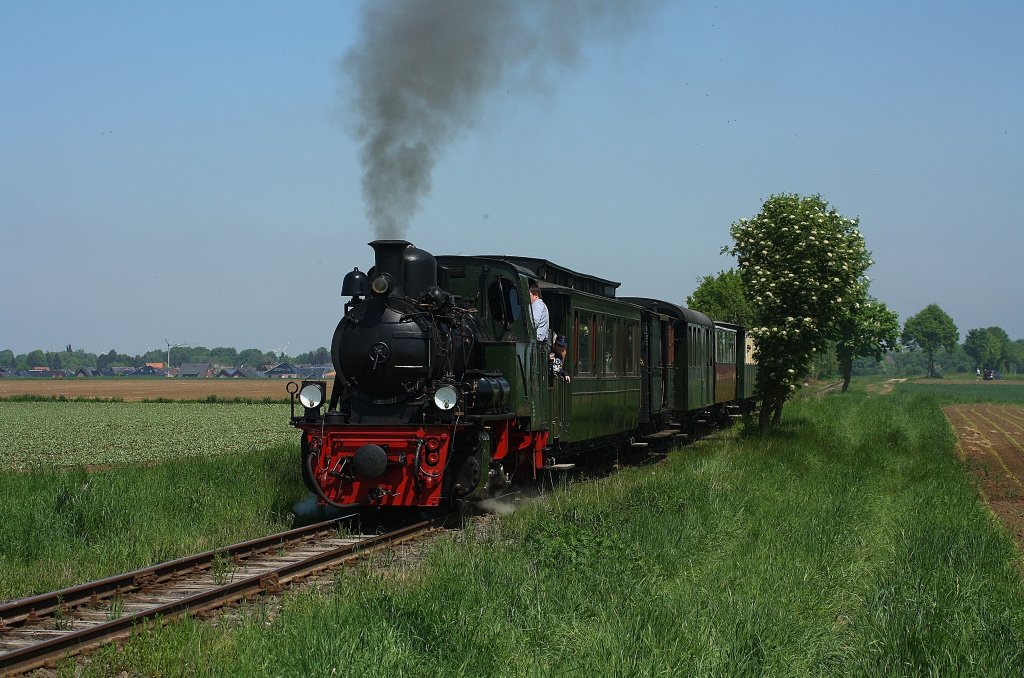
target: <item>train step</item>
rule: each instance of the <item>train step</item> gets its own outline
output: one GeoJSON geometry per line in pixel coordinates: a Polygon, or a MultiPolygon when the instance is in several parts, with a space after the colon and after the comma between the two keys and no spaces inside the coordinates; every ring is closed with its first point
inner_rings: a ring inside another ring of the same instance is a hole
{"type": "Polygon", "coordinates": [[[634,448],[639,448],[648,447],[650,443],[644,442],[632,442],[630,446],[634,448]]]}
{"type": "Polygon", "coordinates": [[[652,440],[661,439],[671,437],[680,433],[680,429],[676,428],[674,429],[666,429],[659,431],[655,433],[644,436],[645,439],[652,440]]]}
{"type": "Polygon", "coordinates": [[[561,463],[559,464],[553,464],[542,467],[545,471],[567,471],[571,470],[575,468],[575,463],[561,463]]]}

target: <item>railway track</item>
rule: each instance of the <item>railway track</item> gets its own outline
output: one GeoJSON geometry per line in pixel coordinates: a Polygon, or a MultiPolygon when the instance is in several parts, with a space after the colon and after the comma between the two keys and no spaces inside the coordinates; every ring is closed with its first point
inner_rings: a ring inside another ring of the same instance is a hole
{"type": "Polygon", "coordinates": [[[382,548],[419,537],[442,526],[446,518],[420,522],[379,535],[347,535],[342,532],[344,517],[221,548],[54,592],[29,597],[0,605],[0,676],[17,675],[49,665],[65,657],[80,654],[130,635],[134,627],[148,621],[171,619],[186,613],[203,613],[248,598],[281,591],[288,584],[382,548]]]}

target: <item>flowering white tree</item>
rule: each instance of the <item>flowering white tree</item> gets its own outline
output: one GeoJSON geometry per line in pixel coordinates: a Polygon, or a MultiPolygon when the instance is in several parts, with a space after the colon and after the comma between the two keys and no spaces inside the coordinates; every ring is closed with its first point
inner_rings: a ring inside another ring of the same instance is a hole
{"type": "Polygon", "coordinates": [[[762,432],[779,423],[784,402],[799,388],[814,354],[839,334],[839,325],[848,312],[844,300],[866,287],[865,272],[871,262],[856,220],[845,218],[818,195],[807,197],[791,194],[770,196],[763,204],[761,212],[751,219],[741,219],[730,227],[733,245],[722,250],[735,256],[753,312],[754,325],[749,331],[756,341],[758,366],[757,393],[761,403],[759,422],[762,432]]]}

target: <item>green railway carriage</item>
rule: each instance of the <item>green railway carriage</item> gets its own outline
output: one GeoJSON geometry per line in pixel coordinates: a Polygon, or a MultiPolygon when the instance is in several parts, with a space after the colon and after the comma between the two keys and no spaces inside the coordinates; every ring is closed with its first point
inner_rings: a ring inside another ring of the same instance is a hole
{"type": "Polygon", "coordinates": [[[713,405],[715,401],[714,389],[713,350],[713,323],[705,314],[678,306],[681,316],[680,331],[682,335],[681,345],[685,356],[685,371],[687,378],[685,410],[691,413],[702,411],[713,405]]]}
{"type": "Polygon", "coordinates": [[[623,299],[642,307],[647,315],[646,321],[651,328],[650,335],[651,347],[649,364],[651,368],[651,389],[655,390],[660,383],[668,394],[665,402],[671,415],[667,420],[656,411],[657,395],[651,408],[656,420],[681,426],[692,420],[706,417],[706,411],[715,405],[714,323],[704,314],[663,301],[649,298],[633,297],[623,299]]]}
{"type": "MultiPolygon", "coordinates": [[[[753,338],[748,335],[746,330],[743,326],[735,324],[715,321],[715,331],[723,340],[722,352],[729,357],[722,358],[716,357],[716,371],[720,363],[724,367],[728,364],[728,372],[735,374],[735,383],[733,400],[745,403],[752,402],[754,396],[757,366],[754,357],[755,350],[753,338]]],[[[716,393],[716,403],[718,398],[716,393]]]]}
{"type": "Polygon", "coordinates": [[[739,370],[737,364],[737,331],[733,328],[717,322],[714,325],[714,404],[719,405],[730,402],[736,399],[739,370]]]}
{"type": "MultiPolygon", "coordinates": [[[[548,401],[551,448],[548,453],[553,459],[576,450],[581,446],[590,447],[616,437],[627,437],[636,431],[641,414],[641,356],[640,351],[641,309],[614,298],[619,283],[579,273],[542,259],[509,257],[502,259],[521,270],[527,285],[535,281],[548,308],[552,336],[561,335],[567,338],[566,368],[570,381],[549,378],[548,401]]],[[[523,315],[530,316],[527,306],[523,315]]]]}

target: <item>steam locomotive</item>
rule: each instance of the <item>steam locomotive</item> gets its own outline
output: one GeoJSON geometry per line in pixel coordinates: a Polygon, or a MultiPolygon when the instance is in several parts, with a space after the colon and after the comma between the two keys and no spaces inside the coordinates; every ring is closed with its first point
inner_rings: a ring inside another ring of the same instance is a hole
{"type": "Polygon", "coordinates": [[[303,480],[321,504],[337,507],[437,507],[487,497],[516,482],[534,480],[543,473],[566,468],[616,446],[637,445],[695,433],[700,428],[752,409],[755,372],[751,345],[743,327],[713,321],[700,313],[652,298],[616,298],[617,282],[579,273],[541,259],[504,256],[434,256],[402,240],[371,241],[375,263],[365,274],[357,268],[345,276],[341,296],[349,297],[330,346],[336,376],[328,399],[326,381],[290,382],[291,424],[301,431],[301,461],[303,480]],[[531,285],[538,285],[549,312],[552,333],[568,338],[565,368],[570,380],[554,377],[547,342],[538,342],[527,293],[531,285]]]}

